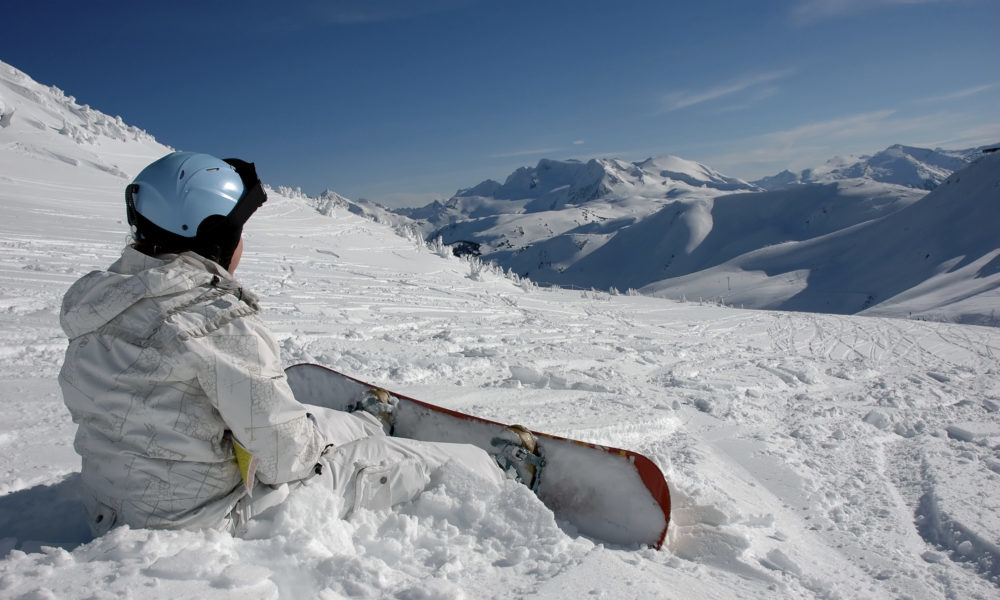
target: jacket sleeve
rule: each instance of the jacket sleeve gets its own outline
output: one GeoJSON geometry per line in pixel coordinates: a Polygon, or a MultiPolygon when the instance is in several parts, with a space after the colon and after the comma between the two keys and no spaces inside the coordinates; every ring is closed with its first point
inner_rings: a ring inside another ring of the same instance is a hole
{"type": "Polygon", "coordinates": [[[263,483],[276,484],[303,479],[311,475],[326,444],[325,438],[308,415],[304,406],[296,400],[286,380],[280,361],[280,354],[277,344],[262,322],[254,316],[234,320],[196,340],[191,340],[199,357],[198,379],[203,389],[229,428],[235,440],[259,460],[255,477],[263,483]]]}

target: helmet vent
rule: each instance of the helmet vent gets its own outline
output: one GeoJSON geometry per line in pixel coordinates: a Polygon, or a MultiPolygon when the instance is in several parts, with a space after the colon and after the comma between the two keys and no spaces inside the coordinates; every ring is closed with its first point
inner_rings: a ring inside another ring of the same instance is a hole
{"type": "Polygon", "coordinates": [[[183,179],[185,175],[185,171],[183,170],[181,170],[179,175],[179,179],[183,179]]]}

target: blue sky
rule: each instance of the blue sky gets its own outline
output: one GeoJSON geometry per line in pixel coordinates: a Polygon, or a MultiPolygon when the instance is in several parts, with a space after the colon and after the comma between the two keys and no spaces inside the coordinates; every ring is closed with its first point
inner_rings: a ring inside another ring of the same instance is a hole
{"type": "Polygon", "coordinates": [[[709,0],[694,2],[611,0],[391,0],[195,2],[73,1],[15,2],[4,8],[0,58],[45,84],[59,87],[82,102],[145,129],[173,148],[253,159],[267,184],[297,186],[314,195],[328,188],[352,198],[366,197],[392,206],[424,204],[489,178],[503,180],[512,170],[544,159],[614,157],[632,161],[672,153],[746,179],[814,166],[837,154],[872,153],[895,143],[960,149],[1000,141],[1000,0],[709,0]]]}

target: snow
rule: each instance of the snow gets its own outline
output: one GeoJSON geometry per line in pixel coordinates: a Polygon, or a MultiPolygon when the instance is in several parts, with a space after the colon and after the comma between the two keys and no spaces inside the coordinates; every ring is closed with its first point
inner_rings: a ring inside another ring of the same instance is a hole
{"type": "Polygon", "coordinates": [[[752,184],[725,176],[705,165],[673,156],[659,156],[636,164],[607,158],[588,162],[541,160],[535,168],[519,168],[502,185],[491,181],[461,192],[446,203],[400,212],[418,221],[429,240],[438,238],[540,283],[601,290],[632,289],[673,299],[706,298],[749,308],[907,317],[973,324],[997,325],[996,304],[1000,289],[996,257],[1000,250],[992,224],[999,217],[995,200],[1000,162],[978,149],[959,151],[931,150],[896,145],[869,157],[834,158],[822,167],[798,174],[787,172],[752,184]]]}
{"type": "Polygon", "coordinates": [[[684,182],[694,186],[701,186],[730,191],[752,189],[752,185],[744,181],[726,176],[711,168],[696,162],[670,155],[653,157],[635,165],[642,171],[647,174],[664,178],[671,180],[684,182]]]}
{"type": "Polygon", "coordinates": [[[898,145],[894,145],[871,156],[857,156],[836,157],[819,167],[805,170],[797,174],[786,171],[772,177],[766,177],[752,183],[768,190],[775,190],[803,183],[827,183],[844,179],[862,178],[914,188],[932,190],[945,181],[951,173],[962,168],[981,154],[982,147],[963,151],[934,150],[898,145]]]}
{"type": "MultiPolygon", "coordinates": [[[[913,317],[988,325],[1000,324],[995,313],[1000,292],[1000,269],[996,268],[1000,245],[991,224],[1000,219],[1000,205],[996,202],[1000,181],[1000,156],[987,155],[954,174],[929,194],[896,210],[850,227],[836,230],[754,250],[707,269],[651,284],[642,291],[674,296],[721,298],[725,303],[760,308],[913,317]],[[788,293],[779,296],[759,294],[752,286],[732,285],[743,280],[731,275],[749,271],[767,273],[769,286],[788,281],[788,293]],[[790,273],[810,271],[804,288],[790,273]]],[[[801,193],[802,189],[767,193],[751,205],[767,207],[770,199],[801,193]]],[[[726,232],[720,232],[714,239],[727,242],[726,232]]],[[[715,199],[717,206],[730,198],[715,199]]],[[[723,257],[721,250],[711,256],[723,257]]],[[[765,223],[781,222],[769,218],[765,223]]]]}
{"type": "Polygon", "coordinates": [[[290,190],[270,190],[270,199],[249,224],[239,278],[260,295],[286,364],[313,361],[444,406],[557,434],[642,452],[664,469],[674,507],[666,545],[661,551],[599,544],[563,526],[526,488],[512,483],[498,492],[484,491],[473,477],[444,468],[416,501],[389,512],[357,512],[349,520],[335,520],[340,501],[310,486],[257,522],[243,540],[213,532],[170,532],[122,528],[91,540],[77,496],[79,460],[71,447],[75,430],[55,384],[65,342],[57,323],[61,295],[76,277],[114,261],[126,241],[122,189],[132,174],[169,149],[117,121],[77,107],[67,97],[1,65],[0,104],[16,112],[0,133],[0,283],[0,534],[0,596],[7,598],[388,598],[411,599],[506,598],[997,598],[1000,580],[1000,328],[886,318],[734,309],[707,303],[541,288],[427,247],[416,235],[355,213],[348,201],[317,204],[290,190]],[[85,124],[106,123],[96,134],[85,124]]]}
{"type": "Polygon", "coordinates": [[[491,261],[538,282],[589,287],[637,287],[653,281],[647,278],[635,286],[616,269],[625,258],[603,248],[617,233],[661,210],[672,210],[681,203],[688,249],[693,251],[713,229],[712,199],[727,192],[754,190],[752,184],[725,176],[701,164],[671,156],[662,156],[636,164],[612,159],[594,159],[587,162],[542,160],[533,168],[520,168],[510,175],[503,185],[490,181],[460,192],[446,204],[435,203],[422,208],[398,211],[418,221],[429,240],[440,236],[448,244],[471,240],[479,245],[479,251],[491,261]],[[586,270],[574,267],[595,252],[615,265],[586,270]]]}

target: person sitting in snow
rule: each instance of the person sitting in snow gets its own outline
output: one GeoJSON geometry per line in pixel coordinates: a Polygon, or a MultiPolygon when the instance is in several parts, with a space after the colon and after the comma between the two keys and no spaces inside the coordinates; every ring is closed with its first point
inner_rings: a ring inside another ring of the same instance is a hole
{"type": "MultiPolygon", "coordinates": [[[[382,509],[414,498],[430,481],[430,473],[449,461],[499,484],[505,476],[495,459],[475,446],[421,442],[386,436],[380,419],[366,411],[347,413],[298,403],[285,379],[277,343],[259,316],[259,300],[233,277],[243,254],[243,225],[267,199],[253,163],[177,151],[149,164],[126,189],[126,210],[134,241],[108,270],[90,272],[71,286],[63,300],[60,320],[69,342],[59,380],[67,407],[78,427],[74,447],[82,458],[82,496],[95,537],[118,525],[147,528],[222,529],[240,535],[254,516],[284,500],[301,483],[325,485],[344,498],[342,517],[359,508],[382,509]],[[240,464],[238,456],[255,458],[255,478],[240,464]]],[[[523,479],[532,477],[526,466],[517,465],[523,479]]]]}

